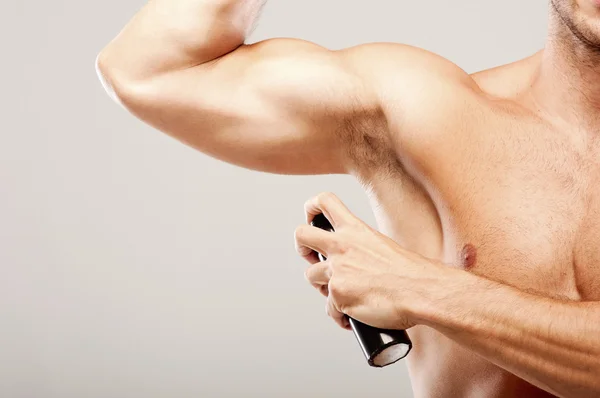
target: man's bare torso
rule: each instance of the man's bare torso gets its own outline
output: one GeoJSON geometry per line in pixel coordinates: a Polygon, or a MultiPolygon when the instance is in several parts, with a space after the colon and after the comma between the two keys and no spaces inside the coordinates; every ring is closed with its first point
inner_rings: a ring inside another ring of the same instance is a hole
{"type": "MultiPolygon", "coordinates": [[[[470,75],[442,57],[407,45],[374,43],[333,51],[303,40],[280,38],[249,44],[244,43],[264,0],[156,0],[148,3],[98,57],[97,68],[109,94],[141,120],[210,156],[249,169],[281,174],[353,174],[364,185],[374,208],[380,230],[408,250],[488,278],[530,293],[561,300],[582,301],[600,300],[600,250],[595,247],[600,231],[600,185],[594,183],[600,174],[597,109],[600,103],[596,50],[600,47],[600,6],[597,2],[553,0],[545,52],[515,63],[470,75]]],[[[464,338],[452,340],[453,330],[441,333],[431,327],[417,326],[409,331],[415,347],[407,360],[416,397],[535,397],[549,394],[510,373],[525,375],[537,368],[545,377],[528,379],[549,391],[559,391],[546,384],[560,368],[551,366],[558,344],[544,344],[548,334],[528,332],[527,339],[541,345],[532,356],[509,344],[492,357],[496,366],[471,351],[464,338]]],[[[527,314],[528,308],[513,308],[532,318],[541,317],[540,309],[527,314]]],[[[491,320],[486,329],[471,331],[470,337],[489,335],[491,320]]],[[[581,388],[575,379],[566,392],[581,388]]],[[[587,370],[586,384],[595,376],[587,370]]]]}
{"type": "MultiPolygon", "coordinates": [[[[462,266],[478,274],[540,295],[568,300],[600,300],[600,251],[597,244],[600,233],[600,185],[594,183],[600,175],[600,143],[594,132],[552,120],[536,108],[526,90],[539,58],[535,57],[471,76],[483,92],[464,98],[458,92],[456,102],[465,104],[458,123],[425,123],[425,129],[440,129],[433,134],[429,130],[420,136],[433,137],[425,148],[428,156],[408,155],[402,148],[394,147],[398,162],[391,161],[389,152],[380,150],[379,168],[369,167],[355,172],[367,189],[381,230],[409,249],[456,266],[462,266]],[[490,264],[503,264],[501,268],[490,264]]],[[[407,360],[415,394],[419,397],[528,397],[550,395],[490,363],[430,328],[418,326],[409,331],[415,347],[407,360]]]]}

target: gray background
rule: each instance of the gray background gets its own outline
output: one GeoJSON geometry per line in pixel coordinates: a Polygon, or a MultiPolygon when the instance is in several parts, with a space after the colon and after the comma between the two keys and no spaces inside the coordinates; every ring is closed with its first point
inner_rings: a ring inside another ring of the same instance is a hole
{"type": "MultiPolygon", "coordinates": [[[[0,11],[2,125],[0,145],[0,398],[252,397],[408,397],[412,395],[404,363],[380,370],[368,368],[351,333],[339,329],[324,313],[324,300],[303,279],[304,264],[294,253],[293,230],[303,219],[302,204],[311,196],[325,190],[334,191],[361,217],[373,225],[373,217],[359,185],[347,176],[287,177],[253,172],[221,163],[194,151],[142,124],[109,100],[95,76],[94,57],[142,5],[142,0],[29,0],[7,0],[0,11]]],[[[546,1],[423,1],[271,0],[251,41],[276,36],[301,37],[334,49],[372,41],[398,41],[438,52],[470,72],[526,57],[543,46],[547,11],[546,1]]]]}

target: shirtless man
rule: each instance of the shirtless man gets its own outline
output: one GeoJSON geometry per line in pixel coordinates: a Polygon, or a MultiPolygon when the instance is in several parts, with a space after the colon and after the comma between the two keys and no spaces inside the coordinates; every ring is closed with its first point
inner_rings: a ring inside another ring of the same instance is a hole
{"type": "Polygon", "coordinates": [[[327,297],[329,314],[345,328],[343,313],[377,327],[408,328],[415,347],[407,359],[415,397],[600,397],[600,67],[600,0],[553,0],[550,8],[548,40],[544,50],[518,62],[470,75],[442,57],[406,45],[376,43],[333,52],[303,40],[273,39],[249,45],[243,44],[260,11],[263,0],[151,0],[98,56],[98,70],[109,94],[139,119],[212,157],[247,168],[279,174],[352,174],[366,187],[382,233],[373,230],[352,215],[333,194],[320,195],[307,203],[308,217],[321,211],[335,224],[336,234],[303,225],[296,232],[297,248],[311,263],[305,275],[327,297]],[[316,263],[311,248],[329,257],[325,263],[316,263]]]}

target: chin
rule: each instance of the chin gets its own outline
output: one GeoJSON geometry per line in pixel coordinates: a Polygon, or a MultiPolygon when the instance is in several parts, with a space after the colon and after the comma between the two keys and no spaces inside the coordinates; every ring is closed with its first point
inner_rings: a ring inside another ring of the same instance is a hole
{"type": "Polygon", "coordinates": [[[593,18],[583,18],[579,20],[575,21],[574,25],[571,29],[576,36],[584,43],[590,46],[595,48],[600,49],[600,17],[593,18]]]}
{"type": "Polygon", "coordinates": [[[551,3],[559,18],[580,41],[589,47],[596,49],[600,49],[600,0],[552,0],[551,3]]]}

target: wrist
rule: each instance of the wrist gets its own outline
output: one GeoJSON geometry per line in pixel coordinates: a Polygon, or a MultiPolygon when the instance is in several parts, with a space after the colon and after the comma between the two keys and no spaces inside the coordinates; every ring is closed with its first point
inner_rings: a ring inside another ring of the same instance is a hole
{"type": "Polygon", "coordinates": [[[478,282],[481,278],[462,269],[440,264],[434,268],[429,276],[425,280],[422,287],[418,293],[409,304],[409,315],[415,324],[428,326],[434,328],[451,327],[452,319],[462,312],[466,311],[466,304],[465,306],[462,299],[467,293],[471,298],[475,291],[478,282]]]}

